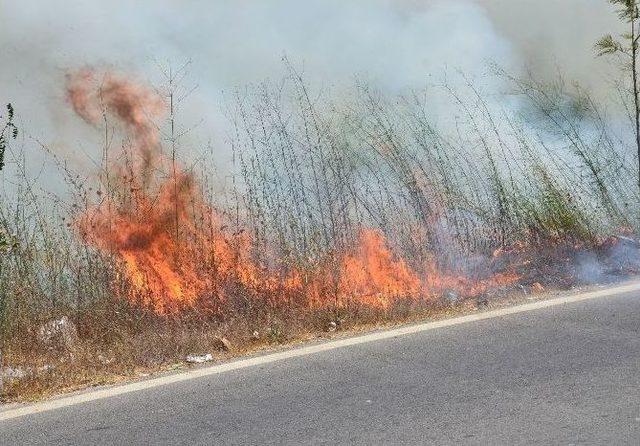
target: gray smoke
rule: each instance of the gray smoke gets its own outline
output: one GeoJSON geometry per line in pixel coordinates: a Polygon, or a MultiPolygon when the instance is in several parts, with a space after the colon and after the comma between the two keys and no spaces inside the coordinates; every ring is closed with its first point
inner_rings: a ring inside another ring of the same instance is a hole
{"type": "MultiPolygon", "coordinates": [[[[282,54],[303,70],[306,78],[311,84],[338,89],[352,82],[354,76],[364,77],[383,91],[394,93],[432,82],[448,70],[461,70],[473,77],[483,77],[487,61],[496,61],[515,73],[527,66],[539,78],[555,76],[558,67],[596,91],[607,86],[606,80],[611,74],[611,65],[593,57],[593,43],[601,34],[618,28],[615,16],[605,0],[307,0],[281,0],[265,2],[260,0],[114,0],[110,2],[78,0],[25,0],[4,6],[0,21],[0,50],[4,56],[0,69],[0,101],[15,103],[23,130],[76,164],[87,166],[96,149],[93,131],[80,124],[65,104],[63,87],[65,71],[87,65],[110,66],[156,84],[162,81],[159,67],[192,60],[188,82],[198,87],[180,114],[184,127],[202,122],[190,135],[192,147],[202,147],[210,138],[224,159],[222,137],[227,123],[219,108],[224,93],[244,84],[282,77],[282,54]]],[[[446,114],[446,105],[440,105],[439,113],[446,114]]],[[[499,89],[500,85],[489,85],[488,89],[499,89]]],[[[37,155],[30,162],[37,165],[37,155]]]]}

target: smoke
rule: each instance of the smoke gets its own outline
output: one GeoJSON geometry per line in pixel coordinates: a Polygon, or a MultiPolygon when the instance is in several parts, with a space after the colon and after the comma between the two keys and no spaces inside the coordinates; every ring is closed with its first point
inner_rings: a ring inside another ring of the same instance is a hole
{"type": "Polygon", "coordinates": [[[614,35],[625,31],[615,12],[615,8],[605,0],[564,0],[560,1],[548,0],[479,0],[499,34],[512,43],[515,52],[519,55],[533,75],[539,79],[554,79],[560,71],[570,80],[574,80],[587,87],[593,92],[602,96],[607,94],[608,84],[606,80],[616,75],[617,67],[608,59],[594,57],[594,44],[602,35],[610,33],[614,35]]]}
{"type": "MultiPolygon", "coordinates": [[[[86,65],[114,67],[119,71],[136,73],[138,77],[154,84],[163,83],[162,68],[192,59],[189,87],[198,87],[179,111],[182,129],[192,128],[184,149],[193,157],[211,139],[219,160],[224,163],[226,155],[224,136],[229,124],[221,110],[224,95],[240,85],[280,78],[283,72],[281,58],[285,53],[311,84],[339,89],[352,83],[355,75],[366,79],[385,92],[395,93],[427,84],[453,68],[482,79],[487,61],[495,61],[515,72],[526,66],[539,78],[555,77],[557,65],[572,77],[599,90],[612,71],[611,65],[593,57],[592,44],[602,33],[616,30],[618,25],[609,5],[603,0],[415,0],[312,0],[308,1],[284,0],[265,2],[257,0],[159,0],[88,2],[81,0],[23,1],[4,8],[0,21],[0,49],[5,58],[0,69],[0,101],[15,103],[23,130],[82,167],[82,159],[92,154],[94,133],[79,124],[65,105],[64,77],[67,72],[86,65]]],[[[447,115],[447,105],[436,104],[434,112],[447,115]]],[[[489,84],[488,90],[500,89],[500,85],[489,84]]]]}

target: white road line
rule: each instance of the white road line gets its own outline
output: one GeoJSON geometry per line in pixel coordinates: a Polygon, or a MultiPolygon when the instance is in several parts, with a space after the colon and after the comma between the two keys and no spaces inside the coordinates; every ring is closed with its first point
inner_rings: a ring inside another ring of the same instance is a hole
{"type": "Polygon", "coordinates": [[[116,396],[175,383],[182,382],[244,368],[271,363],[285,359],[299,357],[344,347],[362,344],[471,322],[489,319],[598,298],[618,295],[627,292],[640,291],[640,281],[621,286],[546,300],[448,319],[408,326],[317,344],[240,360],[133,383],[111,387],[10,409],[0,412],[0,421],[7,420],[116,396]]]}

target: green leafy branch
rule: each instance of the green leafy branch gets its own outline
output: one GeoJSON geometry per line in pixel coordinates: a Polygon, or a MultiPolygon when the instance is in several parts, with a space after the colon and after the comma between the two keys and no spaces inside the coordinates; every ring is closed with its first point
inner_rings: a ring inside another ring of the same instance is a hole
{"type": "MultiPolygon", "coordinates": [[[[8,139],[16,139],[18,136],[18,129],[14,123],[14,110],[11,104],[6,104],[7,115],[6,120],[0,132],[0,170],[3,170],[5,164],[4,157],[8,141],[8,139]]],[[[15,246],[15,242],[11,241],[4,231],[0,227],[0,253],[6,252],[15,246]]]]}
{"type": "Polygon", "coordinates": [[[18,135],[18,129],[13,122],[14,118],[14,111],[13,107],[10,103],[6,105],[7,115],[6,121],[0,132],[0,170],[4,169],[4,157],[7,145],[7,139],[9,138],[16,139],[18,135]]]}

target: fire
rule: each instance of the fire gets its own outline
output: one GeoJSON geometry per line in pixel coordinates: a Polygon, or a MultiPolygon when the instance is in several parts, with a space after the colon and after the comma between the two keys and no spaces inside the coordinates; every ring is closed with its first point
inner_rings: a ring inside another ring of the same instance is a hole
{"type": "Polygon", "coordinates": [[[394,257],[381,232],[365,228],[360,235],[359,240],[354,252],[344,255],[339,274],[339,295],[377,307],[386,308],[392,303],[392,298],[407,297],[416,297],[421,289],[420,280],[417,274],[408,267],[404,259],[394,257]]]}
{"type": "Polygon", "coordinates": [[[189,255],[189,244],[179,245],[170,232],[176,221],[184,221],[186,216],[185,197],[191,193],[192,181],[189,175],[181,175],[176,182],[165,182],[158,192],[156,198],[141,192],[136,193],[135,205],[118,203],[109,198],[83,215],[77,223],[85,239],[105,252],[116,253],[122,261],[125,273],[133,287],[134,293],[131,297],[139,299],[146,305],[151,305],[158,313],[163,313],[177,306],[193,305],[200,293],[208,287],[205,279],[198,274],[194,257],[189,255]],[[175,194],[176,187],[179,193],[175,194]]]}
{"type": "Polygon", "coordinates": [[[122,77],[107,72],[99,82],[95,71],[85,69],[67,76],[67,96],[75,112],[88,123],[96,125],[102,116],[112,116],[122,123],[131,139],[132,152],[136,157],[133,162],[108,165],[105,169],[115,172],[117,183],[115,194],[109,194],[100,202],[80,216],[77,223],[83,237],[87,242],[108,253],[115,254],[121,260],[124,272],[132,287],[130,298],[163,313],[194,304],[208,285],[206,278],[199,273],[193,250],[202,235],[193,230],[187,207],[195,198],[193,177],[179,171],[171,178],[156,178],[160,172],[169,170],[168,162],[164,160],[160,149],[158,131],[154,121],[162,117],[166,108],[162,99],[153,91],[122,77]],[[180,243],[179,236],[186,237],[185,243],[180,243]],[[181,232],[171,232],[175,228],[181,232]]]}
{"type": "Polygon", "coordinates": [[[491,288],[512,284],[518,280],[519,276],[513,273],[495,274],[488,278],[475,280],[460,274],[453,274],[442,271],[433,258],[417,268],[411,268],[406,260],[393,254],[381,232],[373,229],[362,229],[357,246],[344,255],[339,272],[339,299],[353,300],[378,308],[387,309],[397,300],[402,299],[415,301],[436,298],[447,291],[454,291],[462,297],[470,297],[484,293],[491,288]]]}
{"type": "Polygon", "coordinates": [[[163,158],[156,121],[164,115],[166,106],[156,92],[132,81],[110,73],[98,77],[94,71],[86,69],[67,76],[67,96],[75,112],[88,123],[95,125],[103,118],[116,118],[128,134],[134,159],[110,163],[104,170],[114,172],[106,186],[112,188],[77,219],[77,226],[84,240],[101,251],[117,258],[130,289],[125,297],[160,314],[174,313],[205,301],[223,305],[229,289],[240,289],[253,299],[268,294],[285,301],[297,298],[312,307],[355,303],[385,310],[399,300],[419,301],[433,298],[448,290],[454,290],[464,297],[484,292],[487,288],[517,280],[515,275],[495,275],[485,280],[475,280],[442,272],[433,259],[418,267],[394,253],[382,231],[363,227],[353,245],[332,253],[318,266],[305,268],[293,267],[286,271],[263,268],[252,259],[253,242],[244,232],[229,233],[216,211],[208,206],[193,176],[163,158]]]}

